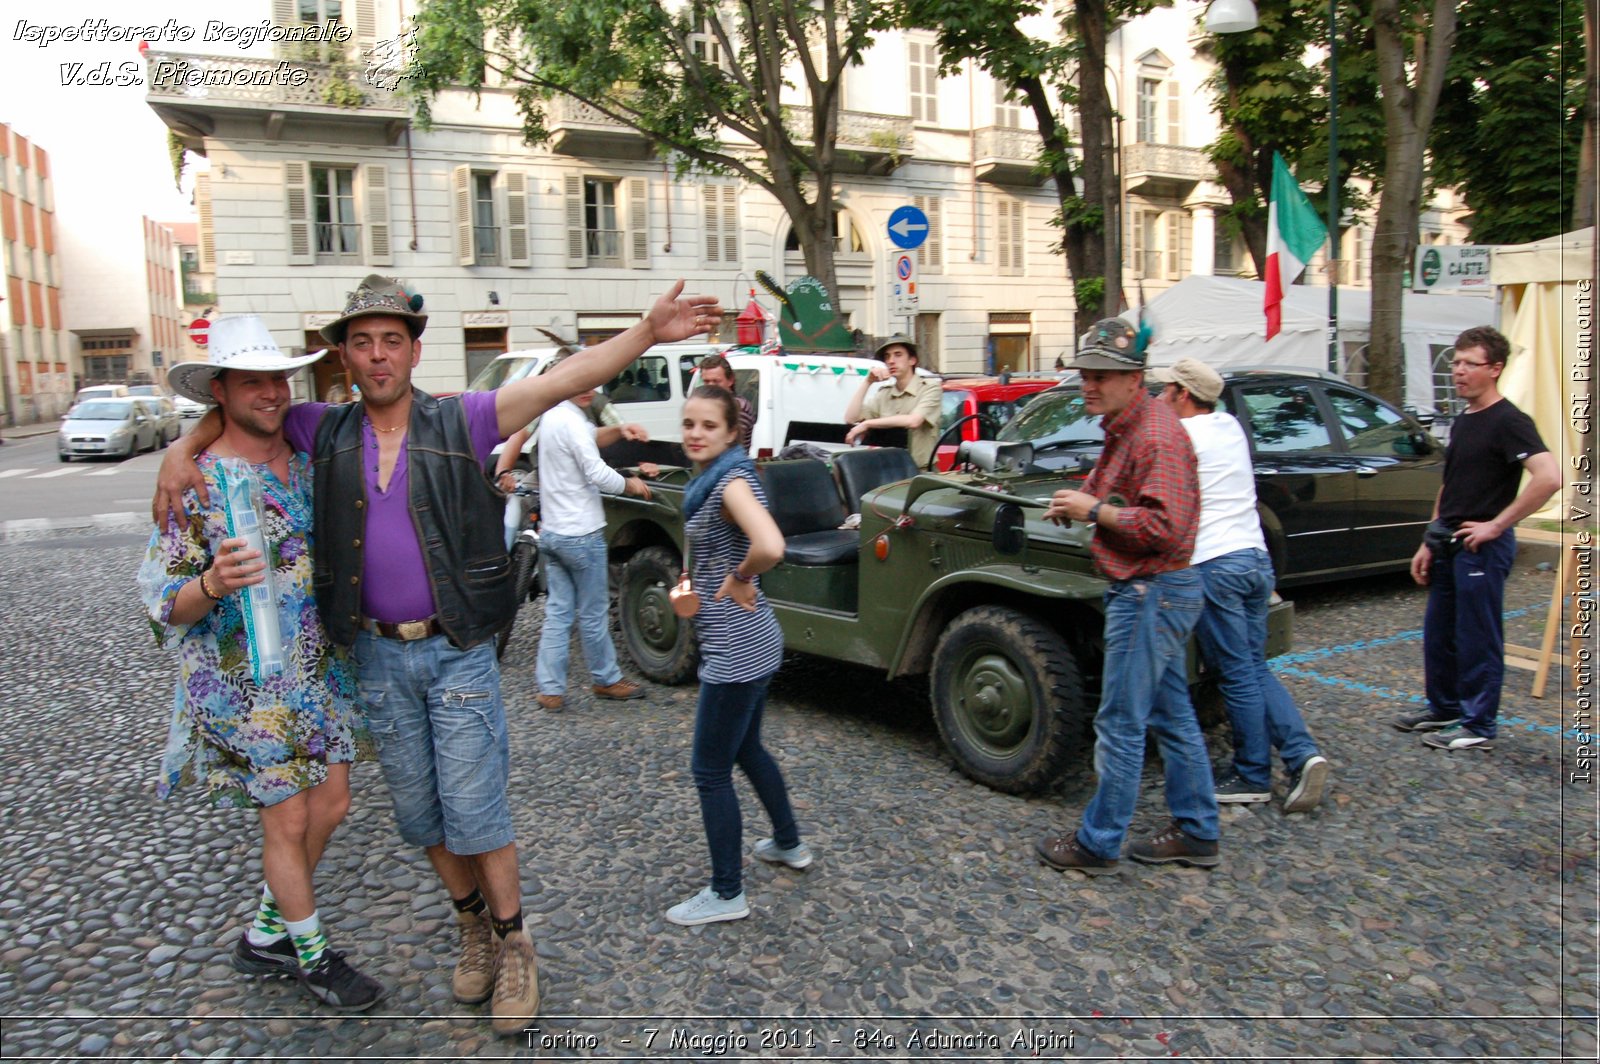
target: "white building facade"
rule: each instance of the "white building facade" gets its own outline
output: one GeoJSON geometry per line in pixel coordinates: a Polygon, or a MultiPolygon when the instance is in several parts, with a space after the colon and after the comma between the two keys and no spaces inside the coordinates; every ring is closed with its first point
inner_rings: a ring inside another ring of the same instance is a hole
{"type": "MultiPolygon", "coordinates": [[[[261,313],[286,349],[323,347],[315,329],[338,314],[348,291],[369,271],[398,276],[425,297],[430,319],[418,384],[433,391],[458,390],[497,352],[547,343],[542,331],[594,340],[622,329],[676,278],[721,298],[730,315],[745,305],[757,268],[786,281],[805,272],[785,214],[769,194],[735,179],[705,175],[677,179],[644,137],[564,98],[550,102],[548,145],[529,148],[509,89],[446,93],[433,103],[434,129],[413,130],[404,101],[351,66],[337,67],[275,56],[218,58],[151,54],[149,103],[210,164],[199,240],[214,256],[216,313],[261,313]]],[[[1028,108],[1007,100],[988,75],[971,67],[941,80],[932,34],[892,33],[846,74],[839,142],[851,160],[836,184],[839,308],[867,338],[912,330],[924,347],[924,364],[943,371],[1043,370],[1074,347],[1072,289],[1054,225],[1055,191],[1031,173],[1040,143],[1028,108]],[[929,236],[917,253],[919,307],[911,317],[892,314],[893,253],[886,226],[893,211],[909,203],[929,215],[929,236]]],[[[1137,280],[1147,299],[1187,274],[1249,270],[1243,250],[1215,239],[1214,212],[1228,202],[1203,154],[1217,127],[1202,85],[1211,68],[1194,50],[1202,4],[1183,0],[1121,26],[1108,49],[1114,105],[1123,115],[1124,288],[1135,301],[1137,280]]],[[[402,37],[400,16],[363,0],[341,9],[353,18],[347,56],[402,37]]],[[[278,1],[274,21],[288,26],[313,6],[278,1]]],[[[337,378],[336,366],[318,363],[308,389],[319,394],[337,378]]]]}

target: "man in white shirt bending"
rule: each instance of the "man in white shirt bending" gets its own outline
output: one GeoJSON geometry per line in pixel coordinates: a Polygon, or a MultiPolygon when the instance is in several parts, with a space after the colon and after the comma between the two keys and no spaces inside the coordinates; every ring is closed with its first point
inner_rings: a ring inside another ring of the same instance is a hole
{"type": "Polygon", "coordinates": [[[1232,415],[1215,409],[1224,387],[1221,377],[1205,363],[1187,357],[1170,366],[1148,370],[1147,377],[1164,385],[1161,396],[1179,415],[1197,453],[1202,509],[1191,565],[1203,578],[1206,604],[1195,631],[1207,668],[1217,675],[1229,711],[1234,737],[1234,764],[1214,782],[1218,803],[1255,803],[1271,800],[1271,750],[1276,747],[1291,781],[1282,807],[1285,813],[1308,811],[1319,804],[1330,770],[1287,691],[1265,664],[1266,620],[1276,578],[1259,523],[1252,463],[1243,428],[1232,415]]]}
{"type": "Polygon", "coordinates": [[[633,699],[644,695],[640,684],[623,678],[608,624],[607,552],[604,535],[605,520],[600,495],[625,493],[649,499],[651,490],[640,477],[625,477],[602,462],[598,447],[621,438],[647,440],[645,429],[632,424],[596,429],[586,413],[595,393],[588,392],[544,412],[539,424],[538,458],[541,511],[540,547],[546,566],[548,594],[536,665],[539,706],[558,712],[564,705],[572,627],[575,616],[596,698],[633,699]]]}

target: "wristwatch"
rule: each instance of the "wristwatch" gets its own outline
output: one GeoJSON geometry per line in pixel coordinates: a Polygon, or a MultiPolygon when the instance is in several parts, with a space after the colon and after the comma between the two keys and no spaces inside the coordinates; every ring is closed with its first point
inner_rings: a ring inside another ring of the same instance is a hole
{"type": "Polygon", "coordinates": [[[1089,509],[1086,520],[1090,524],[1098,527],[1098,515],[1104,502],[1098,501],[1089,509]]]}

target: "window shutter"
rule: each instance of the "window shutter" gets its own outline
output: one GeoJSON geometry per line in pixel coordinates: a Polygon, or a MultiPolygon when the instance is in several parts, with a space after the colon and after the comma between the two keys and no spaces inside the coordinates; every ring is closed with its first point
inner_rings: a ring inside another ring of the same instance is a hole
{"type": "Polygon", "coordinates": [[[1012,201],[1002,198],[997,201],[997,221],[996,232],[998,273],[1009,274],[1013,269],[1010,240],[1010,216],[1013,205],[1012,201]]]}
{"type": "Polygon", "coordinates": [[[198,261],[199,271],[203,273],[215,273],[215,237],[209,173],[203,172],[195,175],[195,198],[198,221],[198,261]]]}
{"type": "Polygon", "coordinates": [[[524,171],[512,169],[502,172],[506,198],[506,230],[507,266],[531,266],[528,217],[528,178],[524,171]]]}
{"type": "Polygon", "coordinates": [[[1170,76],[1166,83],[1167,101],[1167,143],[1176,145],[1183,144],[1181,120],[1180,86],[1176,78],[1170,76]]]}
{"type": "Polygon", "coordinates": [[[567,230],[567,249],[566,264],[570,267],[587,266],[583,179],[581,175],[567,174],[564,179],[565,211],[567,230]]]}
{"type": "Polygon", "coordinates": [[[941,200],[935,196],[919,196],[912,196],[913,205],[924,212],[928,219],[929,228],[924,242],[919,249],[920,253],[918,265],[924,273],[936,273],[942,270],[942,233],[941,200]]]}
{"type": "Polygon", "coordinates": [[[720,185],[708,184],[703,187],[703,200],[705,259],[706,264],[721,262],[720,222],[721,218],[720,203],[720,185]]]}
{"type": "Polygon", "coordinates": [[[737,194],[739,186],[727,183],[723,188],[722,219],[723,263],[736,265],[739,261],[738,237],[739,239],[737,194]]]}
{"type": "Polygon", "coordinates": [[[290,265],[312,265],[315,261],[312,239],[309,164],[303,161],[291,161],[284,164],[286,207],[286,218],[288,229],[288,261],[290,265]]]}
{"type": "Polygon", "coordinates": [[[626,189],[626,212],[627,267],[638,269],[650,267],[648,183],[645,178],[629,178],[624,182],[626,189]]]}
{"type": "Polygon", "coordinates": [[[1179,212],[1171,211],[1166,214],[1165,220],[1164,275],[1166,279],[1175,280],[1181,278],[1182,236],[1182,217],[1179,212]]]}
{"type": "Polygon", "coordinates": [[[363,181],[363,204],[365,215],[366,257],[370,265],[391,265],[393,261],[386,163],[372,163],[361,165],[363,181]]]}
{"type": "Polygon", "coordinates": [[[1134,211],[1131,216],[1131,224],[1129,230],[1132,239],[1131,260],[1134,280],[1140,280],[1145,278],[1144,239],[1145,234],[1144,211],[1134,211]]]}
{"type": "Polygon", "coordinates": [[[354,7],[354,24],[351,28],[354,32],[354,57],[364,65],[366,54],[376,46],[377,40],[376,0],[356,0],[354,7]]]}
{"type": "Polygon", "coordinates": [[[452,168],[452,190],[454,249],[458,265],[466,266],[475,264],[472,217],[472,175],[470,166],[463,165],[452,168]]]}

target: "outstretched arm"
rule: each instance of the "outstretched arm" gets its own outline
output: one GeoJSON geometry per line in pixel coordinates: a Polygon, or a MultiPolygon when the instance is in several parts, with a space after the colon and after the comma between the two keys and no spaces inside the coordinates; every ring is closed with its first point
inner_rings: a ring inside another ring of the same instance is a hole
{"type": "Polygon", "coordinates": [[[182,506],[183,490],[191,488],[195,490],[202,508],[209,507],[210,501],[204,478],[195,462],[196,457],[221,435],[223,423],[219,410],[212,406],[202,417],[192,430],[167,448],[158,474],[155,494],[152,501],[152,518],[158,527],[164,527],[169,520],[174,520],[179,527],[186,527],[188,518],[182,506]]]}
{"type": "Polygon", "coordinates": [[[676,341],[707,332],[721,320],[721,307],[713,295],[682,296],[683,282],[679,281],[656,301],[645,318],[621,334],[566,359],[545,374],[516,381],[495,392],[497,422],[503,435],[511,434],[559,402],[595,388],[614,378],[621,370],[653,344],[676,341]]]}

